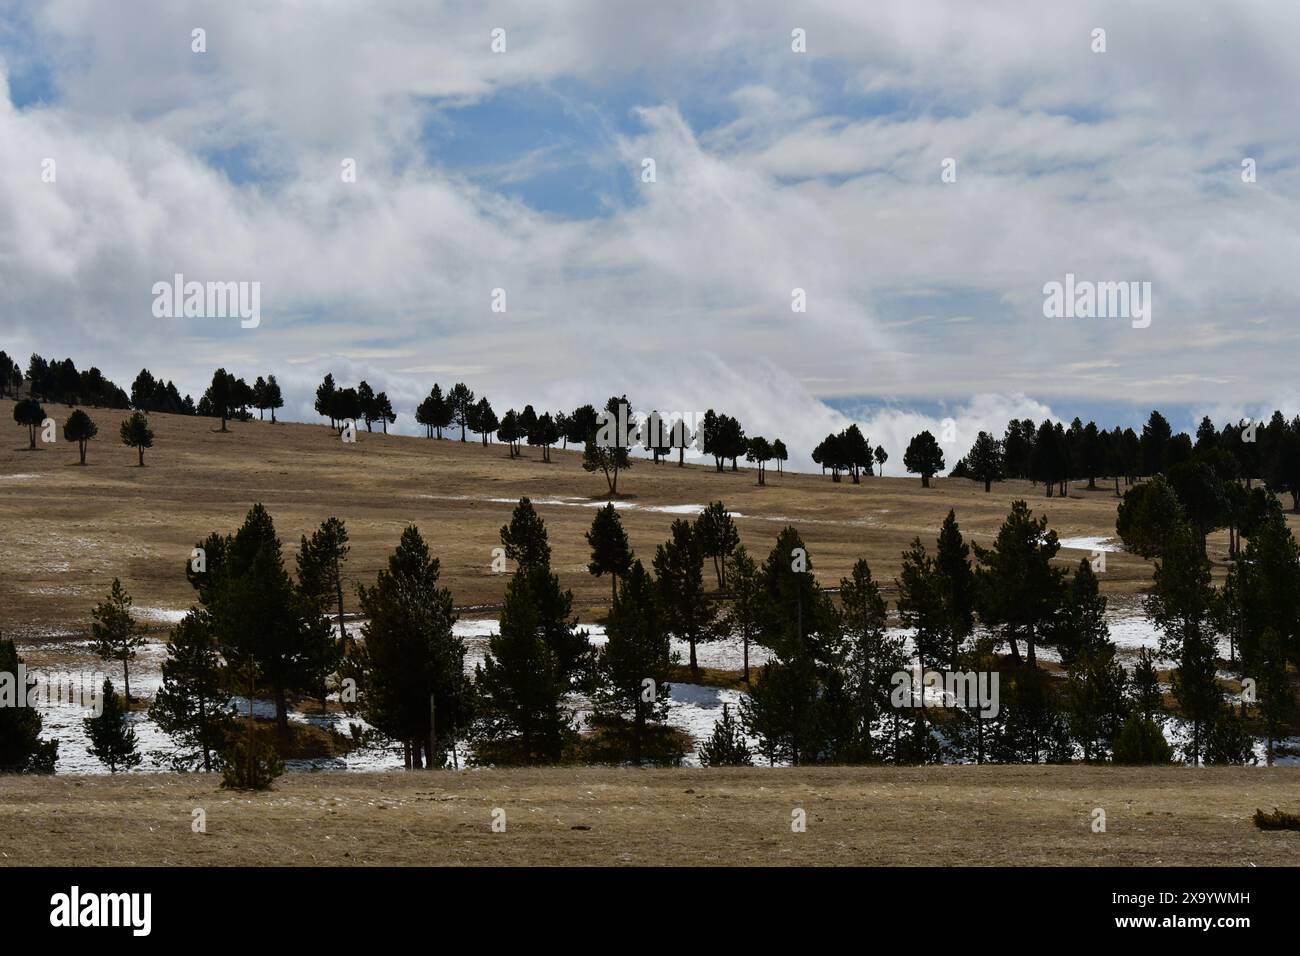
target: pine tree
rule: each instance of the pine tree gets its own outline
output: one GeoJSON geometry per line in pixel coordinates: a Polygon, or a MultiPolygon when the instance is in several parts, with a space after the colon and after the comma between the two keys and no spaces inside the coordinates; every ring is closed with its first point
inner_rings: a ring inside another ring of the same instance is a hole
{"type": "Polygon", "coordinates": [[[912,438],[904,455],[904,466],[908,472],[922,475],[922,487],[930,488],[930,478],[944,468],[944,456],[938,443],[927,429],[912,438]]]}
{"type": "Polygon", "coordinates": [[[1201,550],[1205,551],[1207,534],[1227,525],[1230,517],[1228,512],[1229,502],[1224,481],[1205,460],[1193,459],[1179,464],[1168,469],[1167,478],[1180,502],[1185,518],[1196,534],[1201,550]]]}
{"type": "Polygon", "coordinates": [[[1062,598],[1063,572],[1051,564],[1060,547],[1055,531],[1048,530],[1046,517],[1035,518],[1024,500],[1017,500],[1000,529],[992,550],[974,545],[978,566],[975,572],[977,606],[982,620],[987,626],[1000,628],[1017,666],[1021,660],[1018,644],[1022,639],[1027,643],[1029,664],[1036,667],[1036,648],[1056,614],[1062,598]]]}
{"type": "Polygon", "coordinates": [[[1173,760],[1173,752],[1159,726],[1151,720],[1143,718],[1139,712],[1135,711],[1128,715],[1114,743],[1113,762],[1122,765],[1167,765],[1173,760]]]}
{"type": "Polygon", "coordinates": [[[544,525],[526,498],[520,500],[509,525],[502,529],[502,539],[517,565],[508,584],[498,632],[490,637],[484,662],[475,669],[475,685],[481,709],[474,733],[478,744],[477,759],[538,763],[555,762],[575,732],[565,698],[570,691],[582,688],[589,680],[594,661],[587,632],[578,630],[572,611],[572,592],[562,590],[549,565],[550,550],[544,525]]]}
{"type": "Polygon", "coordinates": [[[758,485],[765,485],[766,463],[773,458],[772,448],[769,442],[760,435],[749,439],[746,454],[746,460],[758,464],[758,485]]]}
{"type": "Polygon", "coordinates": [[[988,433],[981,430],[966,459],[970,477],[975,480],[984,482],[986,494],[991,490],[991,484],[995,481],[1001,481],[1005,476],[1003,451],[1001,443],[988,433]]]}
{"type": "Polygon", "coordinates": [[[698,678],[697,645],[717,638],[716,608],[706,596],[703,581],[703,551],[690,522],[678,518],[673,522],[671,539],[657,548],[653,564],[662,602],[663,615],[667,628],[676,638],[689,644],[690,667],[693,677],[698,678]]]}
{"type": "MultiPolygon", "coordinates": [[[[629,435],[621,434],[623,422],[631,426],[635,421],[634,412],[625,396],[610,397],[584,447],[582,466],[589,473],[600,471],[606,479],[610,498],[617,496],[617,482],[619,473],[633,467],[629,442],[633,440],[629,435]]],[[[585,410],[580,409],[575,412],[575,416],[585,410]]]]}
{"type": "Polygon", "coordinates": [[[551,447],[561,440],[561,429],[550,413],[545,413],[538,418],[536,425],[528,435],[528,441],[530,445],[541,446],[543,455],[542,460],[547,463],[551,462],[551,447]]]}
{"type": "Polygon", "coordinates": [[[1143,426],[1140,441],[1142,475],[1152,476],[1161,472],[1167,463],[1166,450],[1172,436],[1172,429],[1168,421],[1157,411],[1153,410],[1146,425],[1143,426]]]}
{"type": "Polygon", "coordinates": [[[496,431],[499,426],[498,418],[487,398],[483,396],[473,408],[469,423],[471,430],[480,435],[481,443],[486,447],[490,442],[490,435],[496,431]]]}
{"type": "Polygon", "coordinates": [[[16,402],[13,411],[13,417],[16,423],[28,428],[29,435],[29,450],[36,450],[36,434],[46,417],[45,409],[34,399],[29,398],[16,402]]]}
{"type": "Polygon", "coordinates": [[[1240,649],[1243,669],[1255,670],[1260,667],[1260,638],[1270,632],[1276,636],[1282,654],[1300,664],[1300,550],[1278,506],[1259,517],[1248,520],[1249,538],[1241,557],[1229,574],[1230,586],[1225,588],[1224,602],[1230,604],[1241,643],[1240,649]]]}
{"type": "Polygon", "coordinates": [[[730,602],[723,621],[723,631],[740,637],[742,643],[743,677],[746,684],[750,684],[750,644],[759,636],[762,619],[762,587],[758,566],[742,545],[738,545],[727,561],[727,575],[730,586],[730,602]]]}
{"type": "Polygon", "coordinates": [[[416,417],[417,422],[425,426],[427,437],[431,438],[435,437],[435,431],[437,439],[442,439],[442,428],[450,426],[452,415],[451,407],[443,395],[439,385],[435,384],[430,393],[420,404],[417,408],[416,417]]]}
{"type": "Polygon", "coordinates": [[[408,525],[385,569],[379,572],[374,586],[359,588],[359,602],[366,622],[362,629],[359,698],[363,717],[387,737],[404,742],[412,756],[407,768],[425,766],[431,769],[444,766],[449,748],[454,753],[459,734],[471,724],[471,690],[464,670],[465,642],[452,631],[456,618],[451,591],[439,586],[440,562],[432,557],[417,528],[408,525]]]}
{"type": "Polygon", "coordinates": [[[702,765],[707,767],[752,766],[752,756],[738,721],[732,716],[729,704],[724,704],[722,718],[716,722],[710,739],[702,744],[699,749],[699,757],[702,765]]]}
{"type": "Polygon", "coordinates": [[[1069,584],[1063,592],[1063,599],[1055,619],[1050,625],[1049,642],[1057,648],[1063,664],[1067,667],[1077,659],[1087,655],[1108,642],[1109,630],[1106,620],[1107,600],[1100,594],[1099,583],[1089,560],[1082,558],[1069,584]]]}
{"type": "Polygon", "coordinates": [[[235,376],[222,367],[215,371],[206,395],[216,416],[221,418],[220,432],[227,432],[227,421],[233,408],[240,404],[240,388],[235,376]]]}
{"type": "Polygon", "coordinates": [[[1204,763],[1211,766],[1238,766],[1256,763],[1253,739],[1244,726],[1244,722],[1235,709],[1224,704],[1219,709],[1206,735],[1204,763]]]}
{"type": "Polygon", "coordinates": [[[741,722],[747,734],[758,739],[758,750],[772,765],[778,760],[788,760],[796,765],[815,761],[822,740],[816,724],[815,702],[819,694],[819,686],[810,660],[801,658],[786,662],[770,660],[760,669],[759,679],[752,687],[749,695],[740,699],[741,722]]]}
{"type": "Polygon", "coordinates": [[[709,504],[695,520],[694,531],[703,555],[713,559],[719,590],[726,591],[726,560],[740,543],[739,535],[733,519],[720,500],[709,504]]]}
{"type": "Polygon", "coordinates": [[[812,763],[833,757],[832,727],[842,729],[845,697],[838,671],[840,630],[839,615],[821,591],[813,572],[813,563],[797,530],[787,526],[779,535],[761,570],[760,613],[762,641],[772,652],[772,658],[763,666],[749,696],[741,699],[741,720],[748,734],[759,739],[760,752],[771,761],[788,758],[793,764],[812,763]]]}
{"type": "Polygon", "coordinates": [[[871,475],[872,467],[872,447],[869,441],[862,433],[855,422],[847,426],[838,438],[843,457],[843,462],[850,474],[853,484],[860,484],[860,476],[863,471],[871,475]]]}
{"type": "MultiPolygon", "coordinates": [[[[904,626],[914,630],[913,638],[919,673],[923,677],[933,669],[943,669],[948,663],[953,641],[949,631],[949,617],[944,595],[943,584],[934,562],[918,538],[903,556],[903,561],[897,581],[899,615],[904,626]]],[[[914,702],[914,731],[910,757],[916,762],[930,762],[930,736],[924,700],[914,702]]]]}
{"type": "Polygon", "coordinates": [[[140,467],[144,466],[144,450],[153,446],[154,434],[144,413],[137,411],[121,423],[119,432],[121,441],[126,446],[136,448],[138,453],[138,463],[140,467]]]}
{"type": "Polygon", "coordinates": [[[529,498],[522,496],[513,511],[510,523],[500,528],[500,538],[507,558],[515,562],[520,569],[540,567],[549,568],[551,552],[544,523],[537,514],[529,498]]]}
{"type": "Polygon", "coordinates": [[[342,567],[349,551],[347,529],[342,519],[330,516],[310,538],[302,537],[297,562],[298,592],[312,609],[314,617],[303,623],[309,634],[306,669],[312,674],[309,682],[315,686],[322,714],[327,710],[328,678],[334,674],[347,655],[353,643],[347,634],[344,618],[342,567]],[[326,619],[332,610],[335,615],[337,639],[329,627],[312,627],[314,619],[326,619]]]}
{"type": "Polygon", "coordinates": [[[276,410],[284,406],[284,400],[281,389],[274,375],[269,375],[266,382],[265,397],[266,406],[271,412],[271,418],[272,424],[276,422],[276,410]]]}
{"type": "Polygon", "coordinates": [[[325,520],[311,538],[302,535],[297,567],[300,590],[323,608],[333,605],[335,611],[340,644],[346,646],[348,641],[344,620],[344,605],[342,567],[350,550],[348,534],[343,520],[332,516],[325,520]]]}
{"type": "Polygon", "coordinates": [[[785,659],[806,656],[812,659],[824,659],[830,655],[830,645],[839,631],[833,607],[818,586],[811,557],[803,540],[795,528],[788,526],[778,533],[777,541],[761,567],[761,631],[763,644],[785,659]]]}
{"type": "Polygon", "coordinates": [[[566,434],[567,441],[583,446],[595,440],[599,427],[599,416],[593,405],[588,404],[576,408],[568,417],[568,430],[566,434]]]}
{"type": "Polygon", "coordinates": [[[228,789],[259,791],[271,789],[274,780],[284,773],[284,764],[271,744],[252,735],[236,735],[231,738],[221,755],[222,771],[222,787],[228,789]]]}
{"type": "Polygon", "coordinates": [[[944,605],[945,627],[951,646],[950,660],[955,664],[963,644],[974,630],[975,596],[974,572],[970,560],[970,548],[964,541],[953,510],[950,510],[943,523],[937,542],[934,564],[938,587],[944,605]]]}
{"type": "Polygon", "coordinates": [[[439,385],[435,384],[429,396],[431,424],[435,430],[437,439],[443,439],[442,429],[450,427],[453,421],[455,409],[450,401],[444,397],[439,385]]]}
{"type": "Polygon", "coordinates": [[[41,741],[40,736],[44,720],[38,708],[27,706],[29,696],[36,684],[35,676],[19,681],[23,659],[18,655],[13,640],[0,640],[0,773],[54,773],[59,740],[41,741]]]}
{"type": "MultiPolygon", "coordinates": [[[[978,699],[978,682],[973,700],[969,689],[957,700],[953,701],[957,708],[953,718],[945,729],[951,750],[969,759],[973,757],[977,764],[983,764],[991,751],[991,741],[997,737],[1000,726],[1005,724],[1005,713],[985,716],[978,699]]],[[[967,673],[975,672],[977,681],[984,674],[991,692],[993,675],[997,673],[999,682],[999,708],[1000,702],[1001,663],[995,652],[995,639],[986,635],[980,635],[962,650],[954,669],[967,673]]]]}
{"type": "Polygon", "coordinates": [[[319,611],[312,598],[295,587],[284,567],[281,544],[269,514],[259,502],[251,508],[242,526],[225,544],[207,552],[207,580],[200,583],[200,597],[209,613],[222,655],[237,672],[268,686],[274,695],[277,726],[282,736],[288,733],[287,692],[297,689],[315,690],[312,660],[323,636],[319,611]]]}
{"type": "Polygon", "coordinates": [[[1261,640],[1258,661],[1259,678],[1257,682],[1259,694],[1259,705],[1266,736],[1266,761],[1269,766],[1273,765],[1275,757],[1275,745],[1278,739],[1286,737],[1291,725],[1295,709],[1295,693],[1287,671],[1286,658],[1279,640],[1275,631],[1268,631],[1261,640]]]}
{"type": "Polygon", "coordinates": [[[372,431],[372,422],[379,417],[373,388],[363,379],[357,386],[357,393],[360,404],[362,417],[368,432],[372,431]]]}
{"type": "Polygon", "coordinates": [[[398,416],[392,406],[390,398],[385,391],[380,391],[375,398],[375,406],[377,413],[377,417],[380,422],[384,434],[387,434],[387,428],[388,424],[394,424],[398,416]]]}
{"type": "Polygon", "coordinates": [[[1210,626],[1215,597],[1210,578],[1210,567],[1192,530],[1184,524],[1163,548],[1163,557],[1156,562],[1152,590],[1145,600],[1145,609],[1161,632],[1161,655],[1177,664],[1172,679],[1173,693],[1183,717],[1191,723],[1193,732],[1186,751],[1193,766],[1199,761],[1205,734],[1218,712],[1222,696],[1217,681],[1217,650],[1210,626]]]}
{"type": "Polygon", "coordinates": [[[110,681],[106,679],[103,685],[102,712],[83,721],[90,744],[87,751],[107,766],[112,774],[120,769],[128,771],[141,763],[143,758],[137,751],[136,731],[127,724],[126,715],[110,681]]]}
{"type": "Polygon", "coordinates": [[[108,596],[93,611],[92,633],[96,652],[103,660],[116,660],[122,663],[127,705],[131,702],[129,675],[129,662],[135,659],[137,649],[145,643],[142,629],[131,616],[132,598],[123,588],[119,579],[115,578],[108,596]]]}
{"type": "Polygon", "coordinates": [[[1155,722],[1163,707],[1163,695],[1160,689],[1158,672],[1155,666],[1155,656],[1149,648],[1144,647],[1139,650],[1129,683],[1131,709],[1147,722],[1155,722]]]}
{"type": "Polygon", "coordinates": [[[918,537],[904,554],[899,576],[896,581],[898,592],[898,608],[902,625],[914,630],[913,641],[922,675],[932,667],[942,667],[948,660],[951,649],[951,642],[947,628],[948,618],[940,582],[933,560],[918,537]]]}
{"type": "Polygon", "coordinates": [[[666,722],[671,688],[668,682],[669,673],[675,659],[654,582],[638,560],[631,565],[620,588],[620,596],[605,628],[608,638],[597,659],[597,688],[593,701],[597,719],[604,723],[625,726],[631,737],[633,762],[641,765],[648,724],[666,722]]]}
{"type": "Polygon", "coordinates": [[[1065,471],[1064,450],[1061,439],[1051,421],[1045,419],[1038,428],[1031,446],[1029,458],[1029,467],[1031,478],[1044,484],[1047,498],[1052,497],[1055,488],[1065,471]]]}
{"type": "Polygon", "coordinates": [[[786,446],[781,439],[774,439],[771,445],[773,457],[777,462],[778,472],[779,475],[783,473],[783,463],[789,460],[789,454],[786,446]]]}
{"type": "Polygon", "coordinates": [[[560,592],[557,579],[545,568],[519,568],[510,576],[497,634],[490,636],[484,662],[476,668],[475,681],[480,707],[475,733],[479,761],[497,759],[529,764],[556,762],[574,731],[572,714],[564,703],[580,671],[577,660],[566,666],[566,658],[576,657],[565,646],[580,640],[586,642],[585,632],[576,632],[576,622],[568,617],[571,598],[567,592],[560,592]]]}
{"type": "Polygon", "coordinates": [[[331,398],[330,412],[331,418],[335,421],[337,430],[341,435],[349,421],[355,426],[356,420],[363,416],[363,404],[356,388],[348,388],[338,389],[331,398]]]}
{"type": "Polygon", "coordinates": [[[314,408],[317,413],[324,417],[330,418],[331,429],[337,426],[334,414],[335,400],[337,389],[332,374],[327,373],[320,386],[316,389],[314,408]]]}
{"type": "Polygon", "coordinates": [[[451,414],[451,423],[460,428],[461,433],[460,442],[466,442],[466,431],[470,424],[475,405],[474,401],[475,397],[473,392],[463,383],[456,383],[448,394],[448,401],[451,414]]]}
{"type": "Polygon", "coordinates": [[[229,705],[225,693],[225,668],[206,614],[200,610],[191,610],[172,630],[167,649],[168,658],[161,666],[162,683],[149,708],[149,716],[160,729],[171,736],[182,750],[172,761],[177,769],[189,769],[197,764],[206,772],[212,771],[233,727],[229,705]]]}
{"type": "Polygon", "coordinates": [[[1099,431],[1095,422],[1091,421],[1083,429],[1080,436],[1077,468],[1082,470],[1082,475],[1088,479],[1088,490],[1096,490],[1096,478],[1106,468],[1106,447],[1103,438],[1103,433],[1099,431]]]}
{"type": "Polygon", "coordinates": [[[86,453],[88,441],[94,438],[97,433],[97,426],[83,409],[75,409],[69,416],[63,427],[65,441],[74,441],[78,444],[80,465],[84,466],[86,462],[86,453]]]}
{"type": "Polygon", "coordinates": [[[1017,667],[1009,679],[1004,675],[1000,682],[1000,708],[1003,719],[1001,728],[994,738],[991,749],[993,756],[1001,762],[1024,763],[1062,763],[1071,760],[1072,750],[1067,720],[1051,678],[1034,665],[1017,667]]]}
{"type": "Polygon", "coordinates": [[[891,675],[904,669],[906,662],[902,640],[888,634],[886,604],[865,560],[860,558],[854,565],[850,576],[840,580],[841,618],[848,650],[846,662],[855,711],[860,715],[859,735],[860,759],[869,763],[880,760],[875,738],[876,729],[889,709],[889,689],[891,675]]]}
{"type": "Polygon", "coordinates": [[[609,573],[612,589],[612,608],[618,605],[618,581],[631,567],[633,557],[626,532],[614,507],[611,502],[597,511],[590,530],[586,534],[586,540],[591,549],[591,560],[587,566],[590,573],[597,577],[609,573]]]}
{"type": "Polygon", "coordinates": [[[254,407],[258,409],[259,413],[259,420],[264,420],[264,411],[268,406],[267,385],[265,379],[259,375],[252,386],[253,402],[254,407]]]}
{"type": "Polygon", "coordinates": [[[1179,706],[1180,714],[1192,725],[1193,735],[1184,749],[1188,762],[1195,766],[1203,752],[1208,730],[1212,728],[1222,697],[1217,681],[1216,656],[1213,643],[1203,632],[1188,632],[1184,637],[1176,657],[1178,664],[1171,677],[1172,693],[1179,706]]]}
{"type": "Polygon", "coordinates": [[[520,426],[517,412],[513,409],[509,409],[501,420],[497,433],[498,440],[507,445],[510,459],[518,456],[517,442],[524,434],[520,426]]]}
{"type": "Polygon", "coordinates": [[[1115,658],[1115,646],[1107,640],[1089,645],[1071,663],[1067,672],[1065,699],[1072,736],[1082,746],[1084,763],[1105,761],[1127,715],[1126,688],[1126,673],[1115,658]]]}
{"type": "Polygon", "coordinates": [[[606,447],[598,445],[595,441],[588,441],[584,449],[582,461],[582,468],[589,473],[601,472],[607,481],[608,494],[611,499],[617,495],[617,483],[619,473],[631,468],[632,460],[626,448],[610,446],[606,447]]]}

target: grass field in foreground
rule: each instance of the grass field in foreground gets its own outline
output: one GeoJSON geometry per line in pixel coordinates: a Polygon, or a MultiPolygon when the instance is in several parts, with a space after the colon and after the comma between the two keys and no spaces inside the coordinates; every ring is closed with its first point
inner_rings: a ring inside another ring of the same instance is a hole
{"type": "Polygon", "coordinates": [[[1300,862],[1300,832],[1260,832],[1250,820],[1256,807],[1300,810],[1300,768],[1134,768],[1067,766],[938,766],[921,768],[834,768],[687,770],[587,768],[286,775],[269,794],[222,792],[216,776],[131,774],[108,777],[3,778],[0,782],[0,864],[7,865],[989,865],[1294,865],[1300,862]],[[791,832],[792,810],[806,811],[807,832],[791,832]],[[195,808],[206,811],[206,834],[191,831],[195,808]],[[1093,809],[1106,811],[1106,832],[1092,832],[1093,809]],[[506,832],[493,833],[493,809],[505,810],[506,832]]]}

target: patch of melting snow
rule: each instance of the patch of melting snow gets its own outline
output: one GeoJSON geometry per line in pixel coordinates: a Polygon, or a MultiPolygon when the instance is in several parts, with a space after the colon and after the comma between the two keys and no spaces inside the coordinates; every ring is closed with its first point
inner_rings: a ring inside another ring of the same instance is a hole
{"type": "MultiPolygon", "coordinates": [[[[693,738],[694,744],[683,759],[683,766],[700,767],[699,747],[711,738],[716,723],[721,719],[724,705],[729,705],[733,716],[739,718],[739,703],[744,693],[738,690],[688,683],[672,683],[670,692],[668,710],[668,722],[686,731],[693,738]]],[[[757,752],[758,742],[756,738],[747,738],[752,751],[757,752]]]]}
{"type": "Polygon", "coordinates": [[[36,474],[26,473],[13,473],[0,475],[0,480],[34,480],[40,477],[36,474]]]}
{"type": "Polygon", "coordinates": [[[1122,545],[1116,542],[1112,538],[1103,536],[1078,536],[1080,537],[1058,538],[1059,543],[1062,548],[1095,552],[1119,553],[1123,551],[1122,545]]]}
{"type": "MultiPolygon", "coordinates": [[[[738,710],[743,691],[684,682],[671,684],[668,722],[688,732],[695,742],[683,760],[685,766],[699,766],[698,746],[710,737],[725,703],[738,710]]],[[[59,773],[103,773],[108,771],[86,751],[87,739],[82,721],[87,714],[72,705],[54,702],[42,707],[44,720],[42,739],[60,738],[59,773]]],[[[106,674],[121,692],[121,665],[115,662],[101,662],[95,657],[91,640],[77,639],[20,648],[33,672],[45,671],[40,658],[50,652],[86,661],[83,667],[52,667],[47,670],[68,673],[87,679],[106,674]]],[[[399,744],[379,743],[335,757],[286,761],[286,768],[297,771],[401,769],[403,751],[399,744]]],[[[1158,649],[1159,632],[1150,620],[1130,612],[1109,617],[1111,636],[1126,659],[1143,647],[1158,649]]],[[[166,770],[174,745],[141,710],[129,716],[137,735],[139,752],[145,757],[141,770],[166,770]]],[[[134,696],[149,698],[161,687],[161,666],[167,655],[166,643],[152,640],[139,649],[132,665],[132,689],[134,696]]],[[[498,631],[498,620],[491,618],[458,620],[452,630],[467,642],[466,668],[470,673],[484,658],[490,636],[498,631]]],[[[744,653],[739,638],[730,637],[697,645],[697,660],[701,667],[739,670],[744,653]]],[[[350,737],[350,724],[367,730],[364,720],[341,713],[323,714],[290,711],[290,719],[328,728],[350,737]]],[[[1165,720],[1166,734],[1173,745],[1181,745],[1188,735],[1180,720],[1165,720]]],[[[580,624],[594,646],[608,641],[603,625],[580,624]]],[[[768,649],[750,643],[750,665],[755,669],[771,658],[768,649]]],[[[913,631],[893,626],[889,634],[903,639],[906,653],[914,654],[913,631]]],[[[273,719],[274,702],[258,699],[253,704],[255,717],[273,719]]],[[[671,643],[682,664],[689,662],[689,645],[676,639],[671,643]]],[[[590,705],[575,694],[569,702],[581,720],[590,705]]],[[[346,621],[345,630],[359,639],[363,620],[346,621]]],[[[232,697],[237,717],[247,714],[247,699],[232,697]]],[[[1050,648],[1039,648],[1038,657],[1045,661],[1059,660],[1059,655],[1050,648]]],[[[1278,764],[1300,765],[1300,756],[1279,756],[1278,764]]],[[[1283,742],[1288,750],[1300,751],[1300,739],[1283,742]]],[[[184,614],[167,608],[139,608],[170,614],[184,614]]],[[[463,767],[467,748],[461,745],[457,758],[463,767]]],[[[1262,764],[1264,743],[1257,740],[1256,751],[1262,764]]],[[[1220,655],[1229,653],[1226,640],[1220,640],[1220,655]]]]}
{"type": "MultiPolygon", "coordinates": [[[[1133,656],[1140,648],[1147,648],[1158,653],[1161,633],[1153,621],[1145,616],[1108,617],[1108,622],[1111,640],[1115,643],[1120,652],[1128,652],[1133,656]]],[[[1217,641],[1218,654],[1226,660],[1230,657],[1230,641],[1225,637],[1219,637],[1217,641]]]]}
{"type": "Polygon", "coordinates": [[[171,623],[179,623],[189,612],[184,610],[154,606],[134,606],[133,610],[137,619],[154,622],[171,623]]]}
{"type": "MultiPolygon", "coordinates": [[[[552,496],[529,499],[533,505],[602,508],[611,503],[616,510],[639,510],[649,512],[685,515],[697,515],[703,512],[706,506],[697,504],[663,505],[644,505],[624,500],[593,500],[570,496],[552,496]]],[[[514,505],[518,503],[519,498],[458,496],[426,494],[421,494],[416,497],[441,500],[479,501],[483,502],[514,505]]],[[[746,516],[738,512],[727,511],[732,518],[742,518],[746,516]]]]}

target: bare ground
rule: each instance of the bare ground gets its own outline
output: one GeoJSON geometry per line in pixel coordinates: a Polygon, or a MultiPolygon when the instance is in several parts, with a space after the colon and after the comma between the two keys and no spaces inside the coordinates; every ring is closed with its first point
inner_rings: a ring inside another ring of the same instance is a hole
{"type": "Polygon", "coordinates": [[[832,768],[700,770],[644,770],[609,768],[295,774],[280,779],[272,793],[251,794],[220,791],[215,778],[198,775],[119,775],[115,777],[0,778],[0,863],[7,865],[1065,865],[1294,865],[1300,862],[1300,832],[1259,832],[1250,820],[1256,807],[1300,809],[1300,769],[942,766],[922,768],[832,768]],[[1106,811],[1106,832],[1092,832],[1092,813],[1098,806],[1106,811]],[[793,810],[806,811],[807,832],[791,832],[793,810]],[[506,832],[491,831],[493,809],[505,810],[506,832]],[[191,830],[196,807],[206,812],[206,834],[191,830]]]}

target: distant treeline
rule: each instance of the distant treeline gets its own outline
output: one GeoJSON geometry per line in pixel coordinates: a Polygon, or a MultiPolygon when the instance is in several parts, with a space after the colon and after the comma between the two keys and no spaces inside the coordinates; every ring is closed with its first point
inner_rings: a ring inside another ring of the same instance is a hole
{"type": "MultiPolygon", "coordinates": [[[[1271,491],[1292,496],[1294,510],[1300,510],[1300,415],[1288,421],[1279,410],[1266,422],[1229,423],[1219,428],[1205,416],[1193,436],[1174,430],[1160,411],[1152,411],[1140,434],[1129,428],[1104,429],[1076,417],[1068,428],[1058,421],[1011,420],[1001,439],[981,430],[968,453],[953,466],[949,476],[984,482],[987,492],[995,481],[1022,479],[1044,484],[1047,497],[1067,493],[1068,482],[1086,480],[1092,490],[1100,477],[1114,480],[1116,494],[1139,478],[1162,474],[1196,458],[1208,464],[1222,479],[1264,480],[1271,491]]],[[[259,376],[252,385],[220,368],[197,403],[143,368],[128,394],[94,368],[80,373],[71,359],[48,361],[33,353],[25,373],[6,353],[0,351],[0,395],[20,397],[25,380],[28,396],[49,401],[202,416],[239,421],[274,413],[286,403],[274,375],[259,376]]],[[[588,403],[570,411],[538,412],[529,404],[499,416],[489,400],[458,382],[445,393],[437,383],[416,408],[414,417],[430,438],[443,438],[443,430],[458,430],[461,442],[472,432],[486,446],[495,435],[517,458],[522,442],[541,448],[545,462],[553,445],[583,447],[585,465],[604,474],[613,493],[619,472],[631,466],[631,443],[620,436],[611,444],[596,441],[603,423],[636,419],[626,396],[611,397],[599,411],[588,403]]],[[[748,435],[737,418],[709,410],[695,433],[684,420],[665,421],[652,411],[640,435],[656,463],[676,452],[680,466],[686,448],[692,446],[713,457],[717,472],[729,461],[734,472],[741,458],[758,466],[759,483],[764,483],[766,462],[776,461],[779,469],[790,458],[783,440],[748,435]]],[[[316,390],[314,409],[340,431],[348,420],[386,427],[398,418],[388,395],[362,380],[356,387],[341,387],[329,373],[316,390]]],[[[810,455],[837,483],[846,472],[856,485],[864,475],[882,474],[889,455],[884,446],[874,446],[855,423],[825,437],[810,455]]],[[[920,476],[925,487],[947,467],[941,444],[928,429],[911,438],[903,457],[904,469],[920,476]]]]}
{"type": "MultiPolygon", "coordinates": [[[[425,428],[427,438],[444,439],[443,430],[457,431],[463,443],[472,432],[485,447],[494,436],[509,447],[511,457],[519,457],[522,442],[542,449],[542,461],[550,461],[550,448],[557,444],[566,449],[570,442],[584,449],[584,468],[605,474],[611,493],[616,492],[618,473],[631,467],[630,449],[639,444],[651,452],[655,464],[676,452],[679,466],[683,465],[685,449],[694,446],[714,458],[716,471],[722,472],[728,459],[734,472],[740,457],[758,465],[759,482],[764,483],[766,463],[775,460],[779,469],[789,455],[782,440],[747,436],[738,419],[708,409],[695,433],[684,417],[664,417],[655,409],[640,423],[626,395],[610,397],[601,411],[587,403],[572,410],[538,413],[530,403],[521,410],[510,408],[500,417],[486,396],[478,396],[464,383],[456,383],[445,393],[437,383],[417,407],[414,419],[425,428]],[[621,431],[619,425],[627,425],[635,437],[621,431]]],[[[364,420],[369,431],[372,421],[390,422],[396,419],[385,393],[374,394],[364,381],[356,388],[340,388],[330,373],[317,388],[314,409],[340,431],[346,420],[364,420]]]]}
{"type": "Polygon", "coordinates": [[[252,418],[250,409],[256,409],[263,415],[269,410],[274,421],[274,410],[284,406],[284,400],[274,375],[258,377],[252,386],[222,369],[215,370],[211,383],[197,403],[188,394],[182,397],[174,383],[157,378],[147,369],[141,369],[128,392],[106,378],[97,367],[79,373],[72,358],[47,360],[35,353],[30,357],[26,371],[4,351],[0,351],[0,397],[27,398],[67,405],[80,405],[242,420],[252,418]]]}
{"type": "MultiPolygon", "coordinates": [[[[1175,432],[1160,411],[1152,411],[1139,436],[1132,428],[1101,429],[1093,422],[1084,423],[1077,416],[1068,427],[1048,419],[1037,425],[1030,419],[1010,421],[1001,440],[980,430],[969,452],[954,465],[949,476],[982,482],[988,492],[992,483],[1013,478],[1043,483],[1047,497],[1067,494],[1069,482],[1086,480],[1088,489],[1096,489],[1099,477],[1114,480],[1116,497],[1121,493],[1120,482],[1130,486],[1138,478],[1183,472],[1194,462],[1202,463],[1224,482],[1244,481],[1248,490],[1255,479],[1263,479],[1272,492],[1291,495],[1294,510],[1300,511],[1300,415],[1288,421],[1280,411],[1274,411],[1268,423],[1244,421],[1217,428],[1208,416],[1202,419],[1194,436],[1175,432]]],[[[839,433],[827,436],[814,450],[811,457],[838,482],[846,471],[857,484],[860,474],[871,475],[873,462],[882,468],[888,456],[883,447],[874,448],[855,423],[839,433]]],[[[946,467],[942,446],[928,429],[911,438],[903,459],[906,470],[921,476],[924,487],[946,467]]]]}

